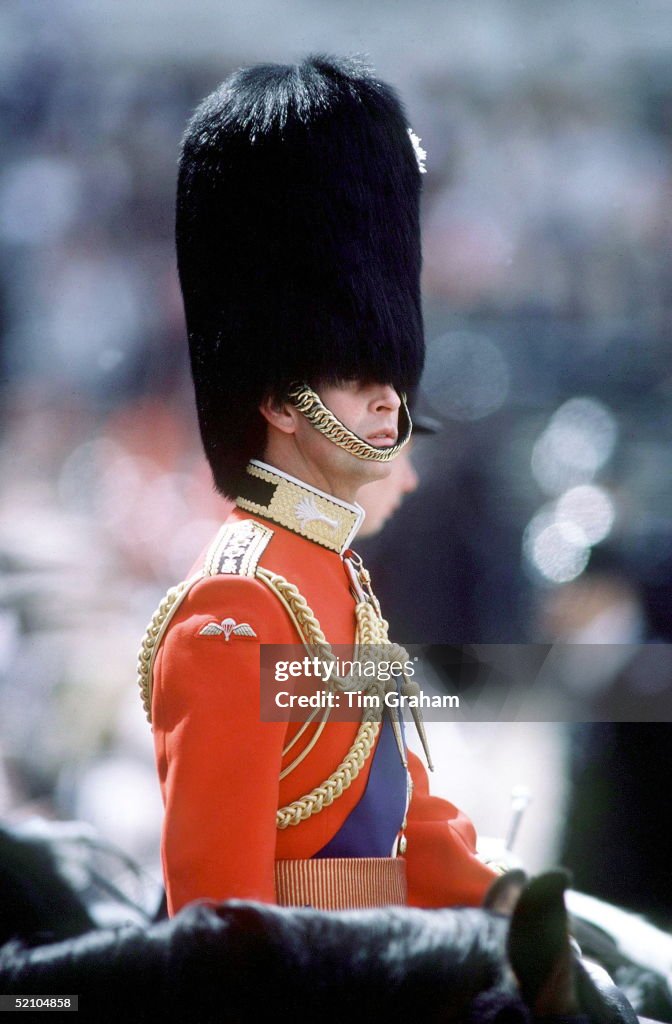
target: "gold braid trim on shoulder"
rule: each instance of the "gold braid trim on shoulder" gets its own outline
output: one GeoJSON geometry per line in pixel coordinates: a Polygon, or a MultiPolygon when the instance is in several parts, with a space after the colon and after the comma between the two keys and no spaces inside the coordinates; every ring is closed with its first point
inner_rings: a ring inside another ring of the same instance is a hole
{"type": "MultiPolygon", "coordinates": [[[[298,825],[334,802],[355,780],[372,752],[381,726],[379,709],[369,709],[365,713],[356,737],[345,758],[322,784],[300,798],[279,809],[276,814],[276,825],[279,830],[298,825]]],[[[288,612],[304,644],[318,648],[320,655],[330,656],[331,651],[318,620],[296,586],[281,576],[258,566],[256,574],[279,599],[288,612]]],[[[357,622],[356,643],[364,642],[369,643],[382,642],[386,624],[377,619],[368,603],[361,602],[356,606],[357,622]]],[[[305,758],[314,745],[322,730],[318,728],[310,743],[280,777],[284,777],[305,758]]]]}
{"type": "Polygon", "coordinates": [[[137,680],[147,720],[151,723],[152,685],[152,675],[154,662],[157,650],[171,620],[188,592],[197,581],[203,578],[203,572],[199,572],[190,579],[182,582],[168,590],[152,617],[144,635],[138,655],[137,680]]]}
{"type": "Polygon", "coordinates": [[[233,575],[254,577],[259,558],[273,535],[273,530],[253,520],[240,520],[223,524],[208,551],[202,569],[189,579],[168,590],[152,617],[144,635],[138,655],[137,680],[146,716],[151,725],[152,675],[156,653],[171,620],[189,591],[196,582],[209,576],[222,575],[233,575]]]}

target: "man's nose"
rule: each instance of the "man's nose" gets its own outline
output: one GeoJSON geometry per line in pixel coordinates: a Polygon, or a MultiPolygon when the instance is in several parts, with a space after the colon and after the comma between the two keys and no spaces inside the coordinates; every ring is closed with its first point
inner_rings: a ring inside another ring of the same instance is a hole
{"type": "Polygon", "coordinates": [[[375,411],[383,411],[387,410],[396,411],[400,408],[401,400],[396,390],[390,385],[382,385],[377,390],[374,399],[374,407],[375,411]]]}

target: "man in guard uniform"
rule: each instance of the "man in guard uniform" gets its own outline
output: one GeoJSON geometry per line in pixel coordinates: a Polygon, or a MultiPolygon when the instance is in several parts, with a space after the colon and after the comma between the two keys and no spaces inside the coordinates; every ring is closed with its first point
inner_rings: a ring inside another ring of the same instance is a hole
{"type": "Polygon", "coordinates": [[[170,914],[194,898],[241,898],[328,909],[403,903],[426,907],[479,903],[495,873],[477,858],[473,825],[452,803],[430,796],[424,769],[390,721],[260,722],[258,644],[387,643],[386,627],[365,569],[350,546],[364,515],[355,498],[360,486],[385,476],[412,429],[402,395],[420,379],[424,350],[420,297],[420,152],[394,92],[358,61],[310,58],[295,66],[266,65],[240,70],[203,102],[188,126],[181,159],[177,206],[177,245],[201,435],[217,488],[237,505],[190,577],[168,593],[149,626],[140,654],[140,684],[153,731],[165,812],[162,855],[170,914]]]}

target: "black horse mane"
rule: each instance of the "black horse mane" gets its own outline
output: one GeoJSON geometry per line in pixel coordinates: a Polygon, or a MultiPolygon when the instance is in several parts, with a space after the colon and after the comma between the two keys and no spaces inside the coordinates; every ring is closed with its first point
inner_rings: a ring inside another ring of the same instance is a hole
{"type": "MultiPolygon", "coordinates": [[[[351,1015],[374,1021],[462,1021],[466,1024],[531,1024],[536,989],[558,953],[568,955],[567,918],[562,895],[568,880],[564,872],[551,872],[525,885],[512,919],[493,910],[467,908],[430,911],[399,907],[362,911],[324,912],[240,901],[191,903],[170,921],[98,928],[84,897],[66,876],[56,844],[0,827],[0,992],[23,994],[78,994],[85,1020],[99,1021],[251,1022],[274,1021],[279,1012],[324,1024],[340,1023],[351,1015]]],[[[598,990],[577,961],[574,967],[581,1011],[596,1024],[636,1023],[636,1018],[617,990],[598,990]]],[[[502,881],[494,894],[499,898],[508,883],[502,881]]],[[[522,885],[520,872],[511,884],[522,885]]]]}

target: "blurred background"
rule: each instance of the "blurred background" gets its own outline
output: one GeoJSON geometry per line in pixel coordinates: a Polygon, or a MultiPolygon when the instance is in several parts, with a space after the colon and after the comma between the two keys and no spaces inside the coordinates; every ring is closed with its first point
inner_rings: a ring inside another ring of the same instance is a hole
{"type": "MultiPolygon", "coordinates": [[[[179,137],[194,105],[237,65],[265,60],[288,61],[314,51],[362,53],[402,94],[412,126],[428,153],[423,198],[425,315],[429,346],[424,401],[443,429],[415,444],[416,479],[395,517],[361,546],[396,639],[416,643],[499,643],[560,640],[611,645],[670,640],[672,597],[671,239],[672,8],[660,0],[485,0],[343,1],[271,0],[4,0],[0,15],[0,816],[14,820],[33,814],[86,820],[158,875],[159,798],[149,729],[135,687],[135,657],[145,625],[166,589],[181,579],[228,509],[214,493],[198,440],[173,247],[173,204],[179,137]]],[[[587,888],[603,889],[605,843],[627,850],[627,865],[613,864],[604,894],[669,918],[672,910],[654,891],[619,892],[618,878],[642,871],[660,847],[658,781],[672,771],[669,725],[562,727],[515,725],[446,727],[434,740],[441,772],[435,784],[494,836],[506,832],[511,784],[529,783],[535,799],[520,832],[520,855],[534,869],[562,856],[587,888]]],[[[650,673],[615,658],[600,686],[626,676],[635,696],[649,685],[650,673]]]]}

